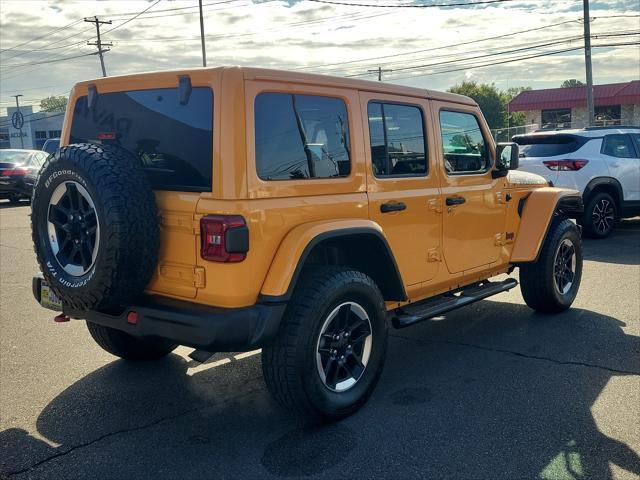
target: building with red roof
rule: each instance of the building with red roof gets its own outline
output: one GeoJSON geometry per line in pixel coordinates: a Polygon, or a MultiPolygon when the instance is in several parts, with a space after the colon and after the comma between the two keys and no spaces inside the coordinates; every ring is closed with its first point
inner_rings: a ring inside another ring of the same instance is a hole
{"type": "MultiPolygon", "coordinates": [[[[536,128],[581,128],[587,126],[588,117],[586,106],[586,86],[558,88],[524,91],[512,99],[508,106],[509,112],[525,112],[527,125],[536,125],[536,128]]],[[[640,125],[640,79],[628,82],[598,85],[594,85],[594,98],[596,125],[640,125]]]]}

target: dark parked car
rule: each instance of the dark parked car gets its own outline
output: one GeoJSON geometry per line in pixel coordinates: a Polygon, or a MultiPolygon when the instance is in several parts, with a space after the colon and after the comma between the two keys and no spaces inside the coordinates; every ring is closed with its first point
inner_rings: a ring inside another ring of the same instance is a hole
{"type": "Polygon", "coordinates": [[[38,172],[48,156],[47,152],[36,150],[4,149],[0,151],[0,199],[8,199],[13,203],[17,203],[23,198],[30,198],[38,172]]]}
{"type": "Polygon", "coordinates": [[[45,141],[42,147],[42,151],[47,152],[45,153],[51,154],[55,152],[60,146],[60,138],[50,138],[45,141]]]}

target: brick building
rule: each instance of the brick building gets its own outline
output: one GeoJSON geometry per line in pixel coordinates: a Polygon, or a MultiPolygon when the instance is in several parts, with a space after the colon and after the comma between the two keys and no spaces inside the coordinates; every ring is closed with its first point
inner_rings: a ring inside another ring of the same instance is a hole
{"type": "MultiPolygon", "coordinates": [[[[587,126],[588,118],[586,104],[586,87],[559,88],[525,91],[516,96],[508,105],[509,112],[526,112],[526,125],[533,125],[537,128],[581,128],[587,126]]],[[[640,125],[640,80],[635,80],[630,82],[598,85],[594,85],[594,97],[596,125],[602,126],[611,125],[640,125]]]]}

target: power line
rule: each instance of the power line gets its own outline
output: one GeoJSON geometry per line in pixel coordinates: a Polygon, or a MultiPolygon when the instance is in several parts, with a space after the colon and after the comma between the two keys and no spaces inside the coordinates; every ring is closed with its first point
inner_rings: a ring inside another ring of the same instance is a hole
{"type": "Polygon", "coordinates": [[[81,20],[77,20],[66,25],[52,30],[44,34],[27,41],[21,43],[5,49],[0,49],[0,53],[4,53],[4,52],[13,50],[21,46],[23,46],[38,40],[54,34],[61,30],[68,28],[77,24],[81,22],[81,20]]]}
{"type": "Polygon", "coordinates": [[[69,60],[98,54],[98,51],[89,53],[78,55],[61,58],[56,59],[52,59],[39,61],[20,64],[7,65],[6,67],[13,67],[13,68],[45,64],[52,63],[56,63],[61,61],[65,61],[69,60]]]}
{"type": "MultiPolygon", "coordinates": [[[[392,78],[391,80],[397,81],[398,80],[411,79],[420,77],[446,73],[450,73],[464,70],[468,70],[498,65],[536,58],[555,55],[575,51],[582,50],[583,46],[575,47],[536,54],[499,61],[476,65],[470,65],[452,69],[425,73],[409,76],[392,78]]],[[[592,45],[592,48],[598,48],[633,45],[640,45],[640,42],[622,42],[620,43],[613,43],[596,45],[592,45]]]]}
{"type": "Polygon", "coordinates": [[[373,4],[353,3],[328,0],[307,0],[313,2],[327,4],[363,7],[386,8],[398,7],[401,8],[427,8],[440,7],[469,6],[485,4],[489,4],[509,2],[518,0],[482,0],[465,2],[451,3],[427,4],[393,4],[389,5],[381,4],[373,4]]]}
{"type": "Polygon", "coordinates": [[[454,44],[451,44],[406,52],[398,54],[394,54],[347,61],[313,66],[299,67],[293,70],[303,69],[320,68],[325,67],[342,65],[382,59],[427,52],[434,51],[442,49],[455,47],[498,39],[531,32],[554,27],[570,23],[580,22],[582,19],[575,19],[529,29],[523,30],[500,35],[467,41],[454,44]]]}
{"type": "MultiPolygon", "coordinates": [[[[427,64],[406,66],[402,67],[396,67],[393,71],[415,70],[413,69],[424,68],[462,62],[482,58],[519,52],[567,43],[582,38],[581,36],[576,36],[572,37],[568,37],[554,41],[542,43],[530,46],[520,47],[508,50],[503,50],[498,52],[481,55],[476,55],[468,57],[427,64]]],[[[640,31],[632,31],[634,32],[620,33],[610,33],[594,35],[593,38],[606,37],[613,37],[633,35],[640,35],[640,31]]],[[[360,74],[347,75],[347,77],[363,76],[367,73],[358,73],[360,74]]]]}
{"type": "MultiPolygon", "coordinates": [[[[336,62],[327,64],[297,67],[292,70],[304,70],[327,67],[344,65],[364,62],[369,61],[377,61],[383,59],[428,52],[483,42],[493,40],[510,37],[563,25],[571,23],[578,23],[582,22],[582,18],[560,22],[524,30],[488,37],[452,44],[445,45],[401,53],[365,58],[341,62],[336,62]]],[[[615,15],[611,16],[602,16],[592,17],[592,20],[598,19],[617,18],[640,17],[640,15],[615,15]]]]}
{"type": "Polygon", "coordinates": [[[129,23],[137,18],[141,15],[143,14],[162,1],[163,0],[158,0],[131,18],[111,29],[103,33],[105,35],[129,23]]]}

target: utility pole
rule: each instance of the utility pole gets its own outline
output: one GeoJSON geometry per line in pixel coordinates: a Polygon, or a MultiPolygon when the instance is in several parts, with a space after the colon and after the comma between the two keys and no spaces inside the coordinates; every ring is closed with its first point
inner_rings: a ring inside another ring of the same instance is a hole
{"type": "Polygon", "coordinates": [[[97,42],[87,42],[87,45],[96,46],[98,49],[98,53],[100,60],[102,69],[103,77],[107,77],[104,60],[103,53],[110,51],[108,48],[103,50],[102,46],[110,47],[114,45],[109,42],[104,43],[101,41],[100,30],[100,24],[112,24],[112,21],[100,21],[96,15],[92,18],[84,18],[84,21],[90,23],[94,23],[96,27],[97,35],[97,42]]]}
{"type": "Polygon", "coordinates": [[[586,88],[587,96],[587,104],[588,126],[593,126],[595,123],[595,116],[593,92],[592,63],[591,41],[590,34],[589,0],[583,0],[584,20],[584,41],[585,57],[586,79],[587,84],[586,88]]]}
{"type": "Polygon", "coordinates": [[[205,45],[204,26],[203,11],[202,4],[202,0],[199,0],[200,23],[201,42],[202,52],[202,59],[203,67],[206,67],[206,52],[205,45]]]}
{"type": "Polygon", "coordinates": [[[392,70],[383,70],[381,66],[380,66],[376,69],[368,70],[368,73],[377,73],[378,75],[378,81],[382,81],[382,77],[383,73],[389,73],[394,71],[392,70]]]}
{"type": "MultiPolygon", "coordinates": [[[[24,149],[24,141],[22,133],[23,120],[22,119],[19,123],[20,126],[18,130],[19,130],[20,140],[21,144],[21,148],[24,149]]],[[[14,98],[15,96],[16,102],[16,109],[17,107],[16,113],[20,113],[19,101],[19,97],[24,96],[21,94],[17,94],[19,95],[13,95],[14,98]]],[[[15,129],[15,124],[14,127],[15,129]]]]}

